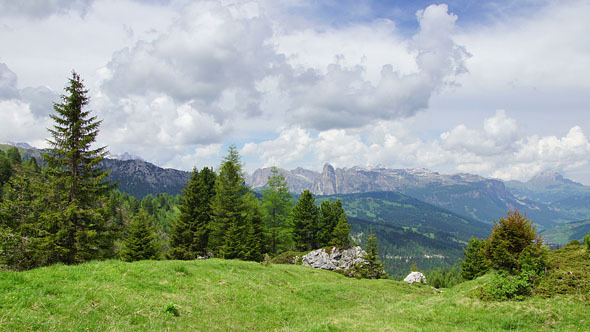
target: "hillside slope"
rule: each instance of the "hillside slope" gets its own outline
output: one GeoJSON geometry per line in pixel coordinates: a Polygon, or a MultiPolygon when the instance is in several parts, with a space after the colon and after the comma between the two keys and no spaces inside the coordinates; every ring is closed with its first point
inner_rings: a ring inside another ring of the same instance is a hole
{"type": "Polygon", "coordinates": [[[0,272],[0,331],[21,331],[28,330],[51,331],[490,331],[505,330],[536,331],[552,329],[562,331],[584,331],[588,326],[590,308],[571,296],[562,296],[549,299],[529,299],[524,302],[484,303],[464,295],[483,281],[468,282],[438,294],[428,286],[412,286],[392,280],[363,280],[349,279],[338,274],[299,266],[276,265],[266,266],[258,263],[212,259],[204,261],[147,261],[128,263],[118,261],[92,262],[76,266],[57,265],[25,272],[0,272]]]}
{"type": "Polygon", "coordinates": [[[316,197],[318,203],[327,200],[333,201],[340,199],[351,224],[351,236],[355,242],[363,244],[371,227],[377,236],[379,243],[381,258],[386,261],[386,271],[391,275],[404,278],[412,264],[417,264],[418,268],[428,269],[456,264],[463,255],[463,248],[471,236],[480,238],[488,236],[491,229],[491,225],[460,216],[452,212],[396,192],[374,192],[368,193],[321,196],[316,197]]]}

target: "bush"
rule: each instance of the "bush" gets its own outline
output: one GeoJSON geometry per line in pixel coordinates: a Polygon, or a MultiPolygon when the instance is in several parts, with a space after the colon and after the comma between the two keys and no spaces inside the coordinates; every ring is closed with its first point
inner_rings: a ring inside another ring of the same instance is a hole
{"type": "Polygon", "coordinates": [[[478,297],[483,300],[522,300],[526,297],[531,295],[534,285],[539,279],[537,273],[530,271],[523,271],[517,275],[512,275],[505,271],[500,271],[491,282],[482,287],[476,289],[478,297]]]}
{"type": "Polygon", "coordinates": [[[485,252],[487,257],[490,261],[493,268],[506,271],[514,275],[519,274],[524,271],[532,271],[536,273],[543,271],[546,266],[547,258],[547,248],[543,246],[541,236],[537,236],[536,229],[532,226],[532,222],[515,210],[514,214],[509,211],[507,217],[495,222],[490,237],[485,246],[485,252]]]}
{"type": "Polygon", "coordinates": [[[588,235],[583,238],[585,239],[583,239],[586,245],[586,249],[590,252],[590,232],[588,235]]]}

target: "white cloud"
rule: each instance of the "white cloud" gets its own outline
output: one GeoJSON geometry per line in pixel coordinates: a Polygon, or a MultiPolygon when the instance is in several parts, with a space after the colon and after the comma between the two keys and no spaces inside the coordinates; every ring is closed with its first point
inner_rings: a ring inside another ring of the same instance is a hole
{"type": "MultiPolygon", "coordinates": [[[[464,48],[453,43],[452,34],[457,16],[448,13],[447,5],[433,5],[418,13],[420,29],[411,42],[403,41],[402,44],[409,45],[402,50],[398,47],[392,47],[396,55],[387,61],[379,63],[379,74],[375,75],[375,62],[372,63],[371,74],[367,74],[367,68],[362,61],[351,63],[349,54],[332,53],[332,60],[336,56],[337,63],[328,63],[325,71],[315,68],[303,67],[285,82],[283,87],[289,95],[289,107],[287,119],[290,123],[320,130],[359,127],[381,120],[392,120],[411,116],[427,107],[432,94],[446,85],[453,82],[456,75],[466,72],[464,62],[468,55],[464,48]],[[403,60],[403,62],[392,64],[392,60],[403,60]],[[402,73],[398,67],[404,68],[402,73]]],[[[308,30],[304,32],[305,38],[322,44],[333,45],[335,41],[342,39],[339,33],[314,33],[308,30]]],[[[354,57],[359,57],[359,49],[365,52],[362,56],[372,57],[372,50],[358,46],[369,46],[373,39],[369,38],[369,43],[361,42],[349,47],[339,47],[339,51],[347,52],[354,57]]],[[[376,22],[374,30],[388,42],[394,42],[401,39],[392,32],[386,33],[383,26],[393,28],[392,24],[376,22]]],[[[361,27],[358,32],[350,28],[353,37],[367,35],[367,27],[361,27]]],[[[301,57],[301,53],[297,49],[290,47],[292,54],[287,54],[288,58],[301,57]]],[[[302,37],[285,38],[287,42],[299,41],[302,37]]],[[[382,58],[382,53],[378,52],[376,58],[382,58]]],[[[305,52],[301,66],[305,64],[305,52]]],[[[324,53],[324,60],[328,58],[324,53]]]]}
{"type": "Polygon", "coordinates": [[[19,1],[9,0],[0,0],[0,16],[9,16],[20,15],[32,19],[40,19],[56,14],[61,15],[69,13],[70,11],[77,12],[81,15],[84,15],[89,9],[94,1],[92,0],[23,0],[19,1]]]}
{"type": "Polygon", "coordinates": [[[45,140],[48,136],[47,128],[52,125],[48,117],[38,118],[31,110],[28,104],[16,99],[0,101],[0,111],[2,115],[2,121],[0,121],[0,141],[27,142],[34,146],[43,147],[47,146],[45,140]]]}
{"type": "Polygon", "coordinates": [[[328,130],[313,136],[309,131],[299,129],[284,129],[275,140],[247,144],[241,152],[246,155],[257,155],[262,161],[263,166],[275,165],[288,168],[298,166],[302,158],[307,158],[306,163],[318,171],[325,162],[329,162],[338,167],[367,166],[384,165],[390,167],[425,167],[448,172],[469,172],[507,180],[511,179],[526,180],[542,170],[552,169],[567,173],[587,169],[590,158],[590,141],[580,127],[573,127],[564,137],[527,135],[519,131],[521,127],[503,111],[497,111],[495,115],[485,120],[481,129],[458,125],[451,130],[441,134],[439,138],[427,141],[414,136],[411,132],[396,129],[405,127],[404,121],[392,122],[387,121],[381,122],[375,127],[366,127],[359,130],[328,130]],[[298,151],[296,158],[292,158],[294,150],[298,151]],[[288,148],[295,145],[295,149],[288,148]]]}

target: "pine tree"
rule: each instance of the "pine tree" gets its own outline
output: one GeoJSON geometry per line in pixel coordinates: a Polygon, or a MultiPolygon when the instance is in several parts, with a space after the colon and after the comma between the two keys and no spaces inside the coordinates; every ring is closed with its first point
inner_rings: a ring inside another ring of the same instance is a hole
{"type": "Polygon", "coordinates": [[[64,193],[64,198],[57,194],[54,198],[61,197],[60,209],[53,212],[54,224],[48,234],[55,236],[55,241],[60,243],[60,252],[55,254],[57,260],[69,264],[111,255],[114,241],[108,222],[104,217],[102,209],[107,194],[111,187],[106,179],[107,173],[97,165],[106,154],[106,147],[91,148],[99,132],[100,121],[84,109],[89,103],[86,90],[79,75],[73,72],[65,91],[69,94],[61,96],[62,102],[54,104],[55,114],[50,115],[55,123],[54,128],[49,130],[54,140],[47,140],[51,148],[48,153],[43,155],[49,166],[53,181],[53,191],[64,193]]]}
{"type": "Polygon", "coordinates": [[[246,195],[246,200],[248,208],[246,227],[246,237],[244,249],[244,255],[243,259],[261,262],[263,258],[264,234],[264,223],[261,211],[261,203],[256,199],[252,193],[246,195]]]}
{"type": "Polygon", "coordinates": [[[489,267],[489,262],[485,255],[484,249],[486,245],[486,241],[484,240],[472,237],[469,241],[467,247],[463,249],[465,258],[461,260],[461,275],[463,279],[467,280],[471,280],[476,278],[484,274],[488,271],[489,267]]]}
{"type": "Polygon", "coordinates": [[[157,259],[159,252],[159,245],[155,229],[148,215],[145,211],[141,210],[137,215],[133,217],[130,224],[125,238],[123,242],[121,253],[121,259],[128,262],[140,260],[157,259]]]}
{"type": "Polygon", "coordinates": [[[22,159],[19,151],[18,148],[15,147],[11,147],[7,149],[6,154],[9,159],[13,165],[18,165],[22,164],[22,159]]]}
{"type": "Polygon", "coordinates": [[[19,270],[23,270],[33,268],[43,264],[38,259],[38,250],[39,238],[38,234],[39,213],[43,191],[41,187],[42,182],[35,178],[27,176],[21,173],[12,177],[5,187],[4,198],[0,203],[0,266],[5,266],[12,269],[19,270]]]}
{"type": "Polygon", "coordinates": [[[384,272],[384,263],[379,260],[378,255],[378,249],[377,238],[370,226],[369,236],[367,240],[366,253],[364,256],[365,264],[357,265],[353,271],[352,274],[362,278],[373,279],[377,279],[386,278],[387,274],[384,272]]]}
{"type": "MultiPolygon", "coordinates": [[[[346,219],[346,215],[342,206],[341,200],[339,199],[333,202],[325,201],[320,205],[319,214],[319,222],[317,228],[317,235],[319,243],[318,247],[323,247],[334,244],[332,243],[336,236],[335,229],[342,218],[346,219]]],[[[342,232],[346,229],[342,228],[346,226],[342,223],[339,236],[343,236],[342,232]]],[[[346,224],[347,220],[345,220],[346,224]]],[[[347,232],[346,236],[348,236],[347,232]]]]}
{"type": "Polygon", "coordinates": [[[183,195],[181,203],[179,207],[180,214],[173,224],[170,235],[170,248],[168,253],[168,257],[175,259],[191,260],[200,255],[205,255],[207,251],[210,225],[212,217],[211,203],[215,193],[215,186],[216,176],[212,169],[205,167],[199,173],[195,167],[192,172],[191,177],[183,191],[183,195]]]}
{"type": "Polygon", "coordinates": [[[331,241],[330,240],[330,244],[338,247],[348,247],[350,244],[349,236],[350,230],[350,226],[347,219],[346,215],[343,213],[341,213],[338,222],[334,228],[333,233],[332,231],[333,237],[331,241]]]}
{"type": "Polygon", "coordinates": [[[10,161],[8,157],[4,155],[0,155],[0,189],[1,191],[1,186],[9,180],[13,173],[13,169],[11,165],[10,161]]]}
{"type": "Polygon", "coordinates": [[[485,251],[487,258],[491,261],[491,266],[498,270],[504,270],[510,273],[518,273],[524,270],[531,270],[535,272],[541,272],[545,267],[547,263],[547,249],[543,245],[542,236],[538,236],[532,222],[515,210],[515,212],[508,211],[508,216],[495,222],[489,240],[486,242],[485,251]]]}
{"type": "Polygon", "coordinates": [[[317,233],[317,229],[319,213],[317,206],[314,205],[314,199],[312,194],[309,190],[305,190],[302,194],[298,202],[293,209],[292,218],[293,235],[296,248],[302,251],[315,249],[318,245],[317,233]]]}
{"type": "Polygon", "coordinates": [[[40,166],[39,166],[37,161],[35,157],[31,157],[28,162],[28,167],[35,172],[39,173],[41,170],[40,166]]]}
{"type": "Polygon", "coordinates": [[[291,236],[291,230],[288,224],[289,217],[293,207],[292,196],[289,190],[285,177],[280,173],[276,167],[272,167],[268,180],[266,188],[262,192],[262,202],[267,235],[269,242],[269,253],[276,255],[279,251],[288,250],[292,241],[291,236]]]}
{"type": "Polygon", "coordinates": [[[209,237],[209,247],[212,253],[218,256],[229,258],[239,258],[244,252],[244,240],[243,235],[246,228],[246,222],[247,208],[244,197],[248,191],[242,172],[242,165],[236,147],[231,145],[228,151],[228,155],[223,160],[217,180],[215,184],[215,193],[211,205],[212,212],[211,231],[209,237]]]}

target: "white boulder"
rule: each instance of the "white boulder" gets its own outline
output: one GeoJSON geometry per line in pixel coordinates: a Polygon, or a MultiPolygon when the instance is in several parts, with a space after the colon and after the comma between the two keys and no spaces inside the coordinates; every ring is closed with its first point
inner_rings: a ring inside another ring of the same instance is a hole
{"type": "Polygon", "coordinates": [[[331,247],[326,249],[318,249],[310,252],[302,257],[302,265],[317,268],[329,270],[348,270],[358,263],[364,263],[365,261],[363,258],[366,253],[359,245],[354,247],[346,248],[331,247]]]}
{"type": "Polygon", "coordinates": [[[403,280],[408,283],[411,284],[415,282],[422,283],[426,283],[427,281],[425,276],[420,272],[412,272],[403,280]]]}

